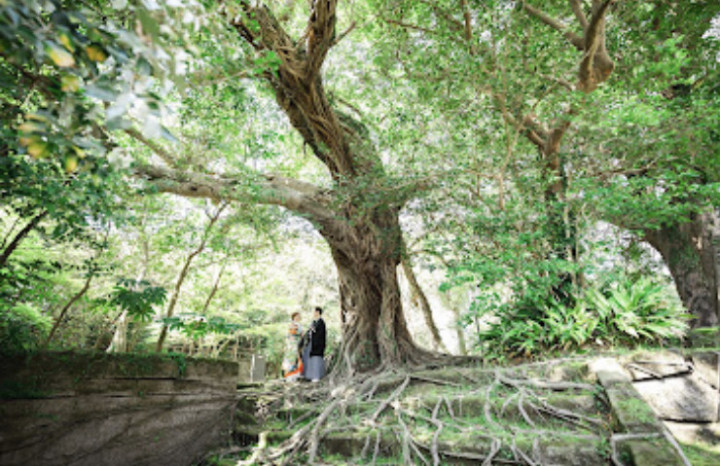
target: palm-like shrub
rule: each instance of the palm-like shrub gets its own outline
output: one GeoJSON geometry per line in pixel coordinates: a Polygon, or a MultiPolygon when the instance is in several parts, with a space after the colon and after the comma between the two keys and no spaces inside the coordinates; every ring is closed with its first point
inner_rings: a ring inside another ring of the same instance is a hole
{"type": "Polygon", "coordinates": [[[596,289],[590,289],[585,295],[585,301],[594,309],[595,313],[600,320],[600,333],[598,337],[611,343],[636,340],[657,341],[675,337],[680,338],[687,329],[687,317],[682,311],[677,300],[672,298],[664,287],[647,278],[643,278],[633,283],[622,282],[613,288],[607,288],[603,291],[596,289]]]}
{"type": "Polygon", "coordinates": [[[590,345],[613,346],[617,345],[630,346],[646,343],[662,343],[669,340],[682,338],[687,328],[687,317],[678,300],[663,286],[648,278],[644,278],[636,281],[622,280],[613,285],[604,284],[586,290],[572,307],[553,301],[532,309],[527,306],[508,306],[496,310],[494,318],[487,329],[478,333],[478,343],[485,356],[492,358],[521,355],[530,356],[546,351],[578,349],[590,345]]]}

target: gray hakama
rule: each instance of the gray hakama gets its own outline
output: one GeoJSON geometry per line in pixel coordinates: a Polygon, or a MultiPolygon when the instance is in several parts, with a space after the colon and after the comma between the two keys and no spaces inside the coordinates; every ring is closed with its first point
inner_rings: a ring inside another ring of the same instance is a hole
{"type": "Polygon", "coordinates": [[[321,356],[309,356],[307,364],[305,368],[305,377],[310,380],[319,379],[323,378],[326,373],[324,358],[321,356]]]}

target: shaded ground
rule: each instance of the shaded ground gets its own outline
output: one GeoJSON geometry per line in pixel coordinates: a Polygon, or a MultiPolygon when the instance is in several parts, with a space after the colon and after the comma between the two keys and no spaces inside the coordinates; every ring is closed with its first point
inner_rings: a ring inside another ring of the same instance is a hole
{"type": "MultiPolygon", "coordinates": [[[[611,365],[598,365],[594,358],[571,358],[504,368],[454,367],[430,369],[408,373],[385,373],[347,381],[335,387],[323,384],[272,382],[259,387],[245,389],[238,410],[234,433],[234,444],[208,457],[205,464],[484,464],[577,465],[638,464],[720,464],[717,448],[717,411],[706,414],[698,435],[684,437],[677,432],[692,430],[688,422],[675,421],[683,427],[672,429],[679,441],[688,443],[681,454],[679,445],[633,386],[629,364],[637,366],[634,373],[654,372],[641,365],[649,356],[639,353],[610,359],[611,365]]],[[[701,372],[684,356],[673,355],[672,363],[686,375],[701,372]]],[[[655,371],[652,380],[663,383],[663,376],[655,371]]]]}

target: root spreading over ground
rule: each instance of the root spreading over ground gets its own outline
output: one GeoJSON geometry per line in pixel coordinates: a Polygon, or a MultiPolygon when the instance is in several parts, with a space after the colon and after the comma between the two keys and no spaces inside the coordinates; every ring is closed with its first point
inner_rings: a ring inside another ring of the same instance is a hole
{"type": "Polygon", "coordinates": [[[352,378],[336,385],[274,382],[246,392],[238,412],[234,446],[214,453],[206,464],[248,465],[253,464],[483,464],[535,465],[544,464],[608,464],[613,456],[609,410],[602,390],[588,377],[587,366],[581,361],[564,360],[512,368],[451,367],[407,372],[399,370],[352,378]]]}

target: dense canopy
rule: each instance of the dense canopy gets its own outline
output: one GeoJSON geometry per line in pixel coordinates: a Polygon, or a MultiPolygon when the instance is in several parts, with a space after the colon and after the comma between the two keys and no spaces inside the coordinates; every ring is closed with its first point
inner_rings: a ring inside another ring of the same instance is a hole
{"type": "Polygon", "coordinates": [[[720,3],[713,1],[646,0],[458,1],[153,1],[0,0],[0,342],[2,351],[68,347],[114,351],[171,349],[220,355],[232,340],[277,362],[288,314],[321,305],[327,309],[336,375],[448,360],[448,352],[501,358],[532,355],[551,350],[678,340],[690,328],[717,326],[720,315],[720,3]]]}

